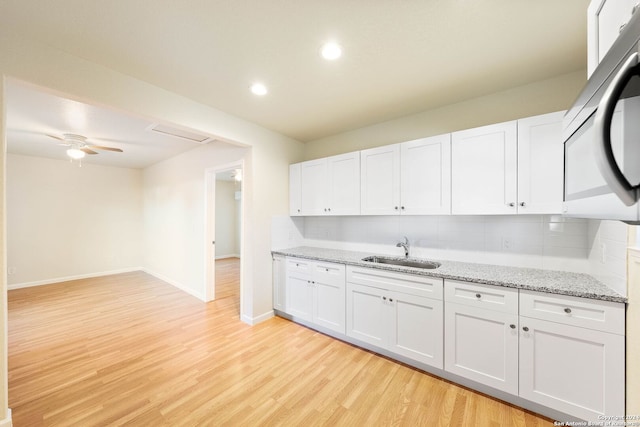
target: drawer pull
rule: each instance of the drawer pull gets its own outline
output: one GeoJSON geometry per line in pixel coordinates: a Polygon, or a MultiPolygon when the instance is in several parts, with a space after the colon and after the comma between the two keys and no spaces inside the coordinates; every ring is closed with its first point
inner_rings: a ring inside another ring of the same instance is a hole
{"type": "Polygon", "coordinates": [[[393,302],[393,299],[391,298],[388,300],[391,302],[393,302]]]}
{"type": "Polygon", "coordinates": [[[387,298],[383,296],[382,298],[385,302],[387,299],[387,298]]]}
{"type": "Polygon", "coordinates": [[[329,269],[327,268],[324,270],[327,272],[329,272],[329,269]]]}
{"type": "Polygon", "coordinates": [[[564,312],[568,314],[570,314],[572,312],[571,308],[568,308],[568,307],[564,309],[564,312]]]}
{"type": "Polygon", "coordinates": [[[517,328],[516,327],[516,325],[514,324],[510,324],[510,328],[513,329],[517,328]]]}
{"type": "Polygon", "coordinates": [[[481,294],[479,293],[477,293],[475,294],[476,298],[480,299],[481,298],[481,294]]]}
{"type": "Polygon", "coordinates": [[[523,326],[523,331],[528,332],[529,330],[529,328],[525,326],[524,328],[523,326]]]}

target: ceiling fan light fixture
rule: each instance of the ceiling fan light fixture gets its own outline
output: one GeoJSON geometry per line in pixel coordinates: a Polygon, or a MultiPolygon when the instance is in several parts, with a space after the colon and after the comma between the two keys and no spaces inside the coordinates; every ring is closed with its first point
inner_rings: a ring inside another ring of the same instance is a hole
{"type": "Polygon", "coordinates": [[[77,148],[71,148],[66,151],[66,152],[68,156],[72,159],[77,160],[81,159],[85,157],[86,153],[81,150],[77,148]]]}

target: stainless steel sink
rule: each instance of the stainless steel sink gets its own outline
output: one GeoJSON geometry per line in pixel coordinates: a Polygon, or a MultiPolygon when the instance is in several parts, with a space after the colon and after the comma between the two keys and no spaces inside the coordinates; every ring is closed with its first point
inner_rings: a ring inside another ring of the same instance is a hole
{"type": "Polygon", "coordinates": [[[401,266],[411,267],[425,269],[435,269],[441,266],[441,264],[437,262],[425,260],[401,258],[388,257],[376,256],[370,256],[362,259],[362,261],[375,263],[396,265],[401,266]]]}

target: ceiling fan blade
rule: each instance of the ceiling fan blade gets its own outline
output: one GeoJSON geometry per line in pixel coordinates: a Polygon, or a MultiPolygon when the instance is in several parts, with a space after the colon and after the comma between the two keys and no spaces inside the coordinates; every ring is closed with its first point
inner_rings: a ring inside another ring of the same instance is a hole
{"type": "Polygon", "coordinates": [[[62,141],[64,141],[64,139],[65,138],[61,137],[51,134],[46,134],[46,136],[62,141]]]}
{"type": "Polygon", "coordinates": [[[83,147],[79,149],[87,154],[92,155],[99,154],[91,149],[86,147],[83,147]]]}
{"type": "Polygon", "coordinates": [[[104,146],[90,145],[92,146],[88,146],[92,149],[95,149],[111,151],[116,152],[123,152],[123,150],[119,148],[110,147],[104,146]]]}

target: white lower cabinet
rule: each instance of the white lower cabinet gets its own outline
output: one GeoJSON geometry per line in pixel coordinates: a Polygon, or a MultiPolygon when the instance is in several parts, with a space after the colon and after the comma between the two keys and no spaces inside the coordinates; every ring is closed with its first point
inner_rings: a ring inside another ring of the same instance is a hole
{"type": "Polygon", "coordinates": [[[272,269],[273,287],[273,308],[285,312],[286,312],[286,258],[282,255],[273,255],[272,269]]]}
{"type": "Polygon", "coordinates": [[[445,370],[452,373],[512,394],[518,394],[518,290],[449,280],[445,280],[445,370]]]}
{"type": "Polygon", "coordinates": [[[521,313],[536,317],[520,316],[520,397],[586,420],[597,421],[603,416],[622,416],[625,412],[624,304],[601,302],[569,297],[542,294],[521,290],[521,313]],[[619,333],[604,332],[608,330],[619,333]]]}
{"type": "Polygon", "coordinates": [[[443,361],[443,323],[442,280],[381,270],[355,267],[347,267],[347,336],[354,338],[428,365],[442,369],[443,361]]]}
{"type": "Polygon", "coordinates": [[[314,323],[325,328],[344,334],[345,330],[345,266],[341,264],[313,261],[294,258],[287,258],[286,271],[286,308],[285,312],[299,319],[314,323]]]}

